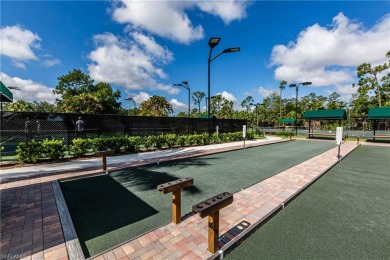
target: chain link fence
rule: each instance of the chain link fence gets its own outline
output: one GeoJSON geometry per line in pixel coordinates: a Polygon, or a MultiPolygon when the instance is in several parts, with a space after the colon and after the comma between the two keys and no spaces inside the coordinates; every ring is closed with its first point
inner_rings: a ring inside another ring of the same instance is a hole
{"type": "MultiPolygon", "coordinates": [[[[33,139],[40,141],[44,139],[63,139],[65,145],[69,146],[77,136],[75,127],[75,123],[80,116],[86,122],[86,132],[87,138],[119,136],[140,136],[157,135],[163,133],[172,133],[180,135],[208,132],[208,119],[199,118],[159,117],[129,116],[119,115],[95,114],[42,113],[32,112],[19,112],[1,111],[0,132],[0,145],[5,148],[1,151],[2,155],[15,155],[16,146],[21,142],[28,142],[33,139]]],[[[242,131],[242,126],[248,123],[246,120],[229,119],[210,119],[210,128],[213,133],[218,125],[220,133],[242,131]]]]}

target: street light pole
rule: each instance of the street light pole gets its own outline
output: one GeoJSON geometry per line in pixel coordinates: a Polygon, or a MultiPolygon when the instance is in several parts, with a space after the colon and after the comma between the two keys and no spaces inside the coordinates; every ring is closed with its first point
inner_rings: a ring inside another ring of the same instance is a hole
{"type": "Polygon", "coordinates": [[[301,82],[303,83],[294,84],[290,84],[289,87],[295,87],[296,89],[296,104],[295,111],[296,109],[295,114],[295,123],[296,137],[297,135],[297,128],[298,130],[297,126],[298,112],[298,94],[299,86],[302,85],[310,85],[313,83],[309,82],[301,82]]]}
{"type": "Polygon", "coordinates": [[[190,87],[188,85],[188,81],[182,81],[182,83],[174,84],[174,86],[181,86],[187,89],[188,91],[188,117],[190,117],[190,94],[191,96],[190,91],[190,87]]]}
{"type": "MultiPolygon", "coordinates": [[[[208,60],[208,97],[210,97],[211,96],[210,91],[210,73],[211,75],[210,69],[210,65],[212,61],[221,55],[225,53],[237,52],[240,51],[240,47],[230,48],[224,50],[213,58],[211,58],[213,48],[217,46],[219,43],[221,39],[220,37],[211,37],[209,40],[208,44],[210,48],[210,50],[208,60]]],[[[209,100],[208,105],[208,131],[209,137],[211,133],[210,120],[211,100],[209,100]]]]}

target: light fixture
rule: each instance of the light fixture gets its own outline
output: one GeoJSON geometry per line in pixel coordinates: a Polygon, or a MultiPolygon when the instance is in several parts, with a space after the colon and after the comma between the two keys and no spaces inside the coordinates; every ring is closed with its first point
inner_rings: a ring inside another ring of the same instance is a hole
{"type": "Polygon", "coordinates": [[[209,40],[208,45],[209,45],[211,49],[218,45],[221,39],[220,37],[211,37],[209,40]]]}
{"type": "MultiPolygon", "coordinates": [[[[208,44],[210,48],[210,50],[208,60],[208,91],[207,96],[210,97],[210,74],[211,74],[210,70],[211,65],[210,67],[211,62],[222,54],[227,53],[236,52],[240,51],[240,48],[239,47],[229,48],[224,50],[220,53],[214,57],[212,59],[212,49],[219,44],[219,43],[221,39],[220,37],[211,37],[209,40],[208,44]]],[[[211,103],[211,98],[208,103],[208,116],[207,114],[208,122],[208,129],[209,139],[211,135],[210,115],[211,103]]]]}
{"type": "Polygon", "coordinates": [[[295,116],[296,116],[295,119],[295,123],[296,137],[297,135],[297,128],[298,130],[297,126],[298,112],[298,94],[299,86],[302,85],[310,85],[313,83],[311,82],[300,82],[302,83],[294,84],[290,84],[289,87],[295,87],[296,89],[296,101],[295,116]]]}

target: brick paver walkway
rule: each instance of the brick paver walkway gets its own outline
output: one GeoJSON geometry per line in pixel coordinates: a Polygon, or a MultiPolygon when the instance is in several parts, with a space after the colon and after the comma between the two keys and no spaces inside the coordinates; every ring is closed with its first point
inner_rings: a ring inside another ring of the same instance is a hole
{"type": "MultiPolygon", "coordinates": [[[[32,178],[7,180],[0,185],[1,197],[1,259],[69,259],[64,239],[51,182],[55,180],[70,177],[92,175],[102,172],[100,170],[92,169],[87,171],[79,172],[63,173],[52,175],[47,174],[32,178]]],[[[236,240],[243,231],[249,230],[282,205],[337,162],[337,149],[335,148],[276,175],[235,194],[233,204],[220,211],[220,245],[223,250],[236,240]]],[[[204,259],[213,255],[207,251],[207,218],[201,219],[198,215],[189,215],[185,217],[179,225],[169,224],[96,257],[96,259],[164,259],[204,259]]],[[[357,145],[353,142],[349,142],[341,146],[341,152],[343,156],[352,151],[357,145]]],[[[202,152],[205,154],[222,151],[217,149],[213,151],[202,152]]],[[[145,161],[132,164],[150,163],[150,161],[145,161]]],[[[111,168],[120,168],[120,164],[111,168]]]]}

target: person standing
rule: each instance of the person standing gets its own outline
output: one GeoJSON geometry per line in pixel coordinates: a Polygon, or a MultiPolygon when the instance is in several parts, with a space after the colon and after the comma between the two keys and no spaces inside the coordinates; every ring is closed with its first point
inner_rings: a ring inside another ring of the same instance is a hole
{"type": "Polygon", "coordinates": [[[76,128],[76,131],[77,137],[82,138],[86,138],[86,125],[85,121],[83,121],[81,117],[79,117],[75,124],[76,128]]]}
{"type": "Polygon", "coordinates": [[[32,124],[29,117],[27,117],[25,123],[25,143],[27,144],[31,139],[32,132],[31,130],[32,124]]]}

